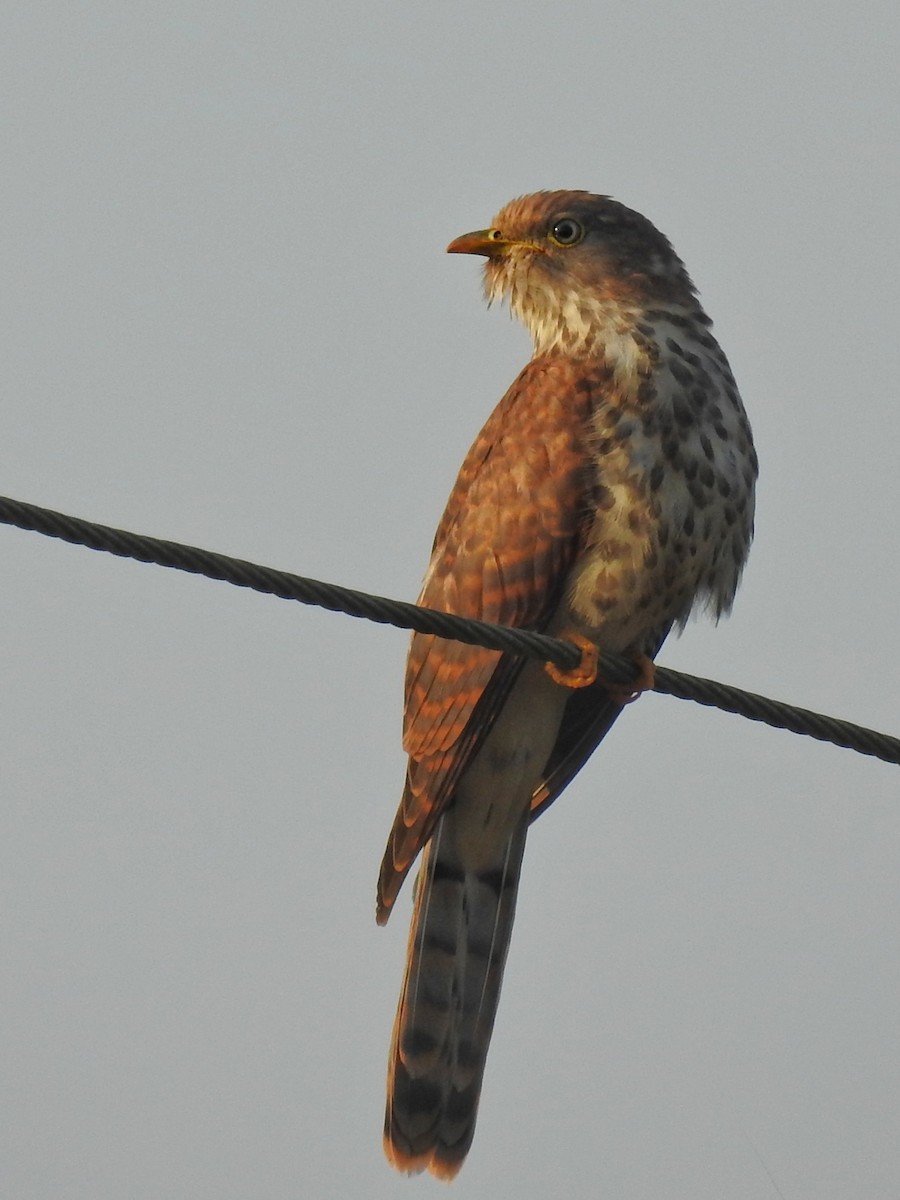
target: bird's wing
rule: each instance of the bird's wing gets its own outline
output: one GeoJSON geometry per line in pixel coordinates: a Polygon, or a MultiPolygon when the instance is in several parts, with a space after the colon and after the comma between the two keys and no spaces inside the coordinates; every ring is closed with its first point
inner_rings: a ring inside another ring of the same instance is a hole
{"type": "MultiPolygon", "coordinates": [[[[440,524],[420,601],[423,606],[538,631],[547,624],[559,601],[563,584],[586,534],[590,464],[587,436],[599,380],[580,374],[569,360],[535,359],[521,373],[489,419],[466,458],[440,524]]],[[[410,756],[406,785],[382,864],[378,890],[378,918],[384,921],[410,866],[430,836],[461,775],[491,727],[520,668],[522,659],[429,635],[414,634],[407,665],[403,745],[410,756]]]]}

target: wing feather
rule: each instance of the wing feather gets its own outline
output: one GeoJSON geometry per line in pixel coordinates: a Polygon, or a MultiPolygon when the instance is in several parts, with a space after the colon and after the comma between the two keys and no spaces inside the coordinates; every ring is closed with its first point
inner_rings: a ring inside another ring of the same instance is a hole
{"type": "MultiPolygon", "coordinates": [[[[487,421],[464,462],[439,527],[419,603],[427,607],[534,630],[543,629],[557,607],[570,568],[584,539],[592,464],[589,448],[590,418],[600,378],[591,386],[570,359],[544,358],[530,361],[487,421]]],[[[458,779],[488,732],[520,669],[521,660],[495,651],[416,633],[412,638],[407,666],[403,745],[410,757],[406,785],[382,864],[378,893],[379,920],[385,920],[409,867],[430,836],[439,815],[450,802],[458,779]]]]}

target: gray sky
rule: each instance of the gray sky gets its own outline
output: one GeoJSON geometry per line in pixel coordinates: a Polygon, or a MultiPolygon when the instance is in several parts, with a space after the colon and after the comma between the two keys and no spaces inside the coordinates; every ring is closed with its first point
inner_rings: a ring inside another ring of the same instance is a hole
{"type": "MultiPolygon", "coordinates": [[[[438,516],[466,447],[529,353],[526,333],[481,303],[477,263],[442,254],[452,236],[484,224],[512,195],[546,186],[607,191],[651,217],[671,238],[699,286],[751,413],[762,465],[756,543],[733,619],[717,628],[695,624],[661,661],[897,733],[900,340],[897,336],[900,14],[895,3],[455,3],[35,3],[0,17],[3,492],[34,503],[394,596],[415,597],[438,516]]],[[[4,583],[0,596],[0,872],[3,970],[0,1033],[0,1195],[18,1200],[443,1196],[443,1184],[394,1176],[380,1155],[383,1079],[405,948],[408,895],[386,931],[374,926],[374,877],[401,787],[402,634],[0,527],[4,583]]],[[[900,953],[900,772],[895,768],[658,696],[637,703],[563,799],[533,830],[474,1149],[453,1191],[463,1197],[758,1198],[801,1200],[896,1200],[900,1186],[900,953]]]]}

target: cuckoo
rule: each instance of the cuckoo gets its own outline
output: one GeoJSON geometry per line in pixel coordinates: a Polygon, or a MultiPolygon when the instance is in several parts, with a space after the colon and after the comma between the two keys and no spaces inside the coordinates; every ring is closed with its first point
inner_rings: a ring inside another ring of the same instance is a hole
{"type": "Polygon", "coordinates": [[[608,197],[577,191],[548,191],[522,197],[502,208],[490,228],[457,237],[448,252],[483,256],[488,301],[505,300],[533,337],[534,354],[480,431],[459,473],[440,523],[419,602],[430,608],[568,638],[582,650],[581,665],[570,671],[428,635],[413,635],[405,681],[404,748],[409,757],[405,787],[383,860],[377,891],[377,921],[385,923],[405,876],[420,855],[406,969],[390,1053],[384,1141],[387,1158],[400,1170],[453,1178],[469,1150],[509,942],[526,836],[530,823],[572,780],[622,711],[623,693],[596,674],[596,649],[632,656],[641,666],[641,688],[652,680],[652,661],[669,632],[703,609],[716,619],[730,610],[751,542],[757,465],[750,429],[735,381],[685,268],[665,236],[645,217],[608,197]]]}

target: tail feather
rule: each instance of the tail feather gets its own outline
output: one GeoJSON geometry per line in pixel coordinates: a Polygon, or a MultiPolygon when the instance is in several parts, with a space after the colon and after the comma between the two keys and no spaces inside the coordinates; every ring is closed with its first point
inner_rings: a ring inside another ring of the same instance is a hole
{"type": "Polygon", "coordinates": [[[404,984],[395,1023],[390,1059],[384,1135],[385,1154],[396,1168],[411,1172],[426,1169],[447,1180],[457,1173],[472,1142],[483,1074],[500,991],[513,920],[528,821],[526,813],[500,851],[495,863],[476,872],[462,868],[454,841],[453,809],[444,814],[424,854],[417,883],[404,984]]]}

